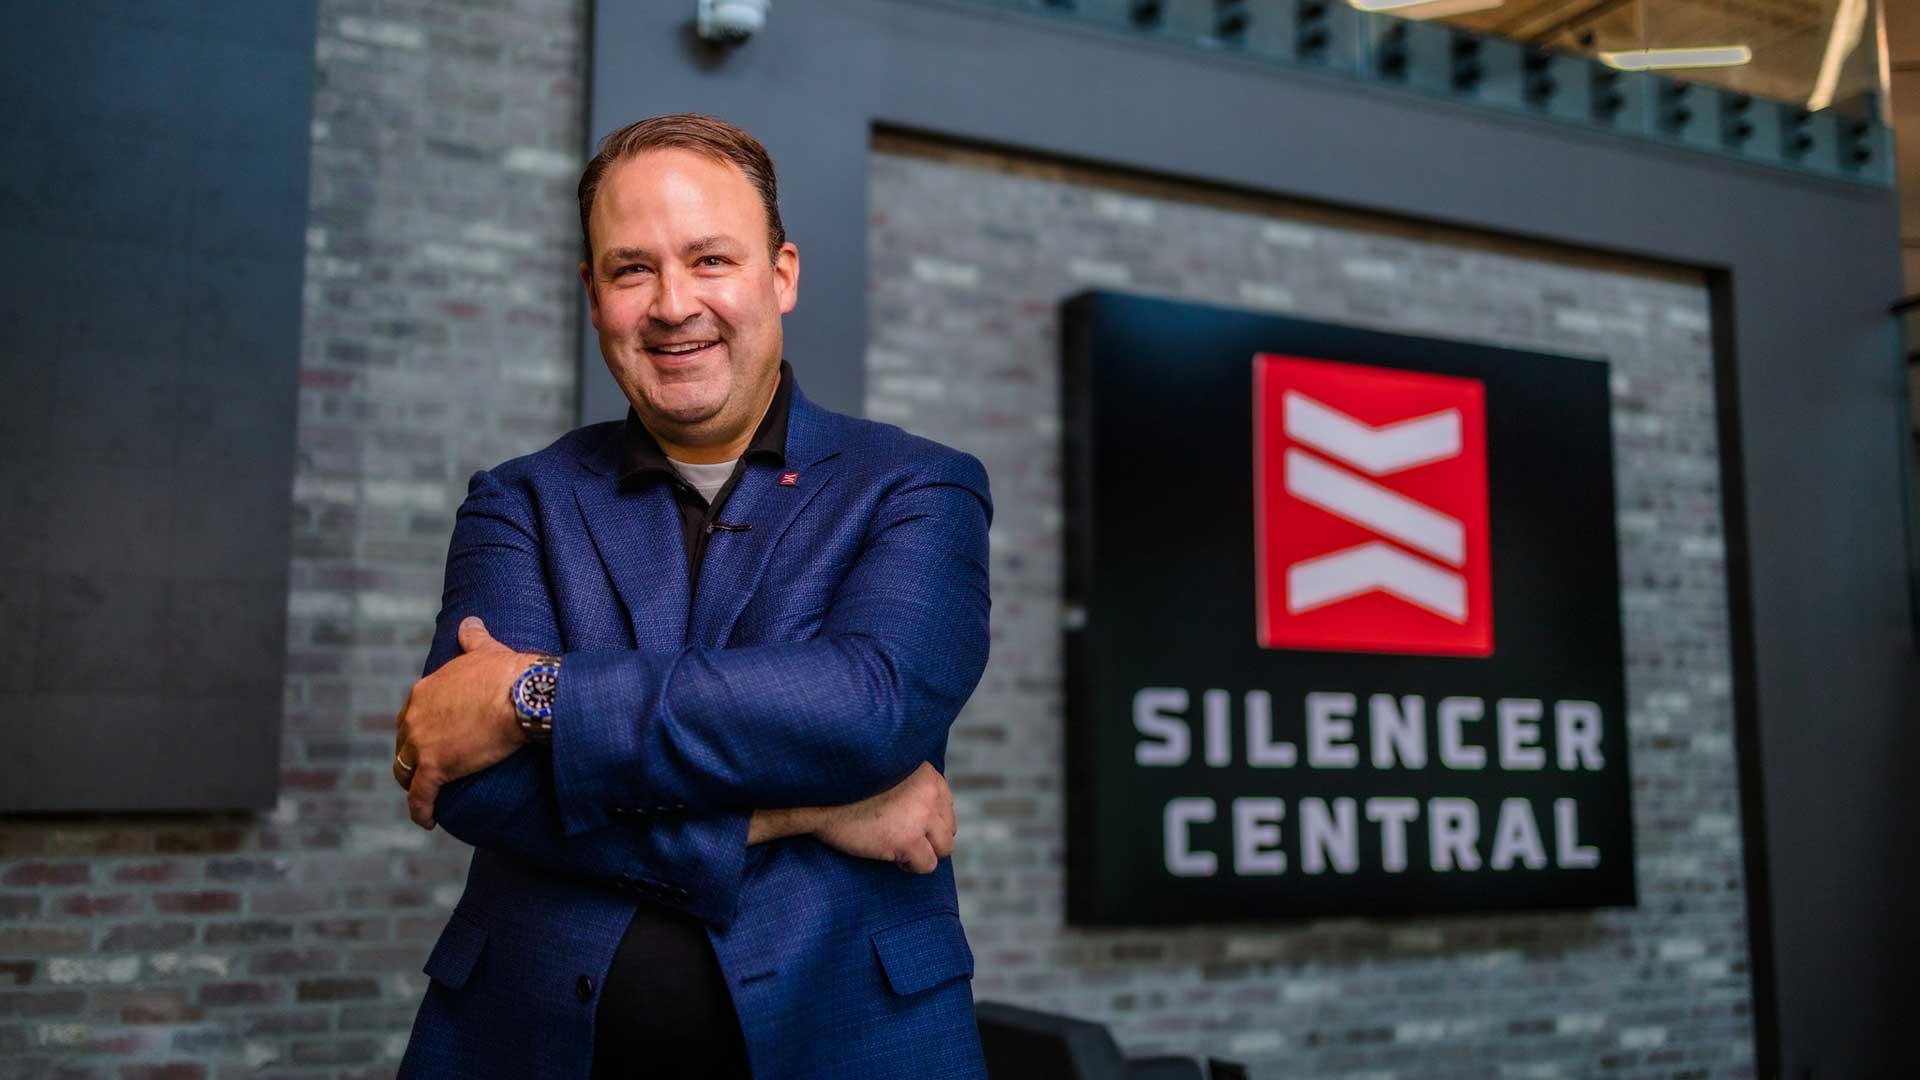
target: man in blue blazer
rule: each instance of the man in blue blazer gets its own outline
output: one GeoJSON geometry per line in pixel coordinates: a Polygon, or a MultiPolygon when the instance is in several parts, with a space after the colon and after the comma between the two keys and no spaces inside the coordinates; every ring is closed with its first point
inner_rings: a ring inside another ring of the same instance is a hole
{"type": "Polygon", "coordinates": [[[988,640],[988,480],[978,459],[889,426],[832,413],[807,401],[783,360],[779,317],[797,302],[798,252],[780,227],[771,161],[751,135],[709,117],[677,116],[646,120],[610,135],[582,178],[583,278],[604,357],[632,407],[627,419],[578,428],[542,450],[473,475],[451,539],[442,611],[424,671],[398,716],[395,772],[416,823],[441,826],[475,848],[465,891],[423,969],[431,977],[400,1071],[402,1077],[696,1076],[984,1078],[971,992],[973,958],[960,923],[950,860],[955,826],[942,771],[948,727],[983,673],[988,640]]]}

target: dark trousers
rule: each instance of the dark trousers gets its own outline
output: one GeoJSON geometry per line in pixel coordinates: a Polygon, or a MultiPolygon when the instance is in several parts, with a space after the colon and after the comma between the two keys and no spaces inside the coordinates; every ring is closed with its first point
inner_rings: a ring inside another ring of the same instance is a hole
{"type": "Polygon", "coordinates": [[[675,912],[642,904],[622,937],[596,1010],[592,1080],[752,1080],[745,1041],[726,981],[701,922],[675,912]]]}

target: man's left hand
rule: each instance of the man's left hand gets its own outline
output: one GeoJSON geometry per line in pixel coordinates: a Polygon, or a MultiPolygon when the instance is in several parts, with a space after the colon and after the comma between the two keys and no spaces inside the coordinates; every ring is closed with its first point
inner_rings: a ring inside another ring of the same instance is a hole
{"type": "Polygon", "coordinates": [[[538,654],[518,652],[492,638],[479,617],[470,615],[460,623],[458,638],[462,653],[413,685],[397,717],[395,778],[408,792],[408,811],[413,822],[428,830],[434,826],[433,811],[438,789],[447,782],[484,769],[512,754],[526,741],[508,697],[513,683],[538,654]],[[401,765],[411,763],[411,772],[401,765]]]}

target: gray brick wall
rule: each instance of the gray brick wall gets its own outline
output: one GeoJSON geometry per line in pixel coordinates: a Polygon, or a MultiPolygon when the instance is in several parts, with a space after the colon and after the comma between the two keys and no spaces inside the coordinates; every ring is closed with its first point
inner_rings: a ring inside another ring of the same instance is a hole
{"type": "Polygon", "coordinates": [[[1753,1072],[1740,827],[1732,736],[1727,616],[1706,289],[1696,281],[1307,208],[922,146],[888,136],[876,150],[871,171],[869,413],[974,452],[986,463],[995,492],[993,652],[983,683],[955,726],[948,763],[962,825],[956,860],[963,918],[978,957],[975,995],[1105,1020],[1128,1051],[1210,1053],[1252,1062],[1257,1077],[1747,1077],[1753,1072]],[[1611,358],[1628,698],[1641,907],[1589,913],[1316,922],[1302,926],[1087,931],[1063,925],[1060,431],[1056,301],[1097,285],[1389,329],[1611,358]]]}
{"type": "Polygon", "coordinates": [[[426,980],[418,970],[460,890],[470,848],[411,824],[389,770],[394,715],[427,650],[454,509],[471,471],[538,447],[575,424],[577,219],[570,205],[581,162],[586,6],[582,0],[419,1],[323,0],[320,4],[296,469],[281,802],[270,815],[219,818],[70,816],[0,822],[0,1076],[134,1077],[392,1076],[426,980]]]}

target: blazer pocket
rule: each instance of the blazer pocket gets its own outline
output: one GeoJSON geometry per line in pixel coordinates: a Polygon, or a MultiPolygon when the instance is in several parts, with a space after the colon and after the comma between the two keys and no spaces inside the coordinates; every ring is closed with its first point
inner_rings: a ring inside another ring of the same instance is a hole
{"type": "Polygon", "coordinates": [[[486,941],[487,932],[484,926],[456,907],[425,963],[422,970],[433,979],[452,989],[459,989],[465,985],[477,963],[486,941]]]}
{"type": "Polygon", "coordinates": [[[890,988],[896,995],[910,995],[959,977],[971,978],[974,970],[974,960],[957,913],[942,910],[872,933],[873,946],[890,988]]]}

